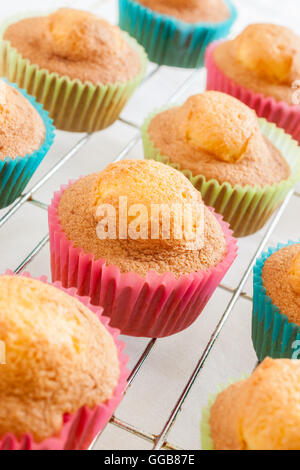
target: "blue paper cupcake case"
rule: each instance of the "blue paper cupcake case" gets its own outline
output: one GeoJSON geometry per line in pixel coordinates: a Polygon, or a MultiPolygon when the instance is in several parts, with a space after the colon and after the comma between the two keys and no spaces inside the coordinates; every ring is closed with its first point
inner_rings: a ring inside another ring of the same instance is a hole
{"type": "Polygon", "coordinates": [[[266,295],[266,291],[263,285],[262,276],[262,269],[267,258],[280,249],[291,245],[300,243],[300,240],[297,242],[290,241],[286,244],[278,244],[276,248],[269,248],[268,251],[263,253],[261,257],[257,259],[253,272],[253,301],[252,324],[252,342],[258,358],[260,362],[267,356],[274,358],[285,358],[296,359],[300,358],[300,327],[292,322],[289,322],[288,317],[280,312],[279,308],[272,304],[270,297],[266,295]],[[293,343],[298,340],[299,343],[293,343]]]}
{"type": "Polygon", "coordinates": [[[227,36],[237,16],[237,12],[231,0],[224,0],[228,7],[230,12],[230,16],[226,21],[218,23],[196,23],[194,24],[186,23],[175,18],[155,12],[132,0],[119,0],[119,24],[120,28],[126,31],[140,43],[146,51],[150,60],[160,65],[165,65],[189,68],[197,68],[203,66],[205,50],[209,43],[216,40],[227,36]]]}
{"type": "Polygon", "coordinates": [[[44,142],[40,148],[34,152],[23,157],[17,157],[13,159],[8,156],[3,160],[0,160],[0,210],[13,202],[20,196],[39,165],[47,153],[53,142],[54,138],[54,132],[55,128],[52,124],[52,120],[48,117],[48,113],[43,108],[34,98],[26,93],[25,90],[21,89],[16,85],[4,79],[3,80],[8,84],[18,90],[32,105],[37,111],[43,120],[45,128],[45,138],[44,142]]]}

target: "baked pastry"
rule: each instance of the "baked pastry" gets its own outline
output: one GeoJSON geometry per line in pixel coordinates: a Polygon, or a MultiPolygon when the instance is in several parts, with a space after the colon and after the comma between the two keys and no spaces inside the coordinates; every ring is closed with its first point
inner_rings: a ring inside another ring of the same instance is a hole
{"type": "Polygon", "coordinates": [[[235,248],[226,227],[203,203],[200,194],[180,172],[160,163],[141,160],[125,160],[118,163],[109,165],[105,170],[80,179],[55,196],[49,211],[49,220],[53,279],[62,281],[64,286],[76,286],[81,294],[90,294],[93,303],[103,305],[106,315],[110,317],[112,326],[117,326],[123,333],[141,336],[166,336],[187,327],[198,316],[206,302],[208,285],[212,292],[232,261],[235,248]],[[185,297],[182,303],[179,298],[179,286],[184,287],[185,297]],[[186,231],[186,221],[189,216],[191,233],[186,231]],[[194,311],[196,298],[199,308],[194,311]],[[84,259],[89,260],[88,265],[82,263],[84,259]],[[177,211],[178,207],[182,211],[179,217],[177,211]],[[125,199],[125,207],[120,205],[125,199]],[[189,293],[187,288],[193,285],[189,293]],[[202,298],[203,306],[199,307],[202,298]],[[68,260],[66,265],[66,252],[68,260]]]}
{"type": "Polygon", "coordinates": [[[209,418],[209,431],[211,442],[211,446],[215,450],[300,450],[299,431],[300,427],[299,406],[300,362],[296,360],[266,358],[255,370],[249,378],[232,384],[219,394],[215,399],[210,409],[209,418]]]}
{"type": "Polygon", "coordinates": [[[118,345],[101,321],[100,310],[98,316],[73,295],[39,280],[21,276],[3,275],[0,278],[0,338],[5,346],[5,363],[0,366],[0,448],[5,448],[5,442],[9,439],[8,435],[12,435],[17,442],[22,443],[25,436],[32,441],[31,447],[35,445],[45,448],[52,444],[62,448],[68,442],[69,446],[83,444],[82,439],[91,441],[99,430],[99,425],[106,416],[108,410],[112,411],[112,399],[119,401],[120,389],[116,395],[115,390],[120,387],[120,364],[118,354],[118,345]],[[69,423],[65,430],[65,422],[69,423]],[[85,418],[80,417],[85,413],[85,418]]]}
{"type": "Polygon", "coordinates": [[[63,8],[45,16],[37,16],[24,18],[2,26],[2,54],[6,59],[1,66],[1,74],[23,86],[41,102],[49,112],[57,128],[75,131],[92,131],[101,129],[111,124],[118,116],[134,89],[141,81],[145,71],[146,58],[142,48],[132,39],[120,31],[118,27],[110,25],[107,21],[85,11],[63,8]],[[16,74],[16,69],[22,67],[26,70],[25,74],[16,74]]]}
{"type": "Polygon", "coordinates": [[[54,139],[54,129],[47,114],[40,105],[36,104],[34,99],[21,90],[4,80],[0,79],[0,125],[1,129],[0,142],[0,208],[5,207],[13,202],[22,192],[29,180],[49,149],[54,139]]]}
{"type": "Polygon", "coordinates": [[[229,9],[225,2],[221,0],[146,0],[139,0],[136,2],[156,12],[169,16],[177,18],[177,19],[187,23],[197,23],[201,22],[216,23],[222,22],[228,19],[230,14],[229,9]]]}
{"type": "Polygon", "coordinates": [[[227,35],[236,17],[236,10],[230,0],[191,0],[187,1],[179,0],[119,0],[119,23],[121,28],[125,30],[139,42],[145,49],[151,61],[161,64],[191,68],[203,66],[204,52],[208,43],[214,40],[227,35]]]}
{"type": "Polygon", "coordinates": [[[260,117],[264,117],[282,127],[298,141],[300,137],[300,104],[297,80],[300,75],[300,37],[287,27],[270,24],[253,24],[248,26],[233,40],[212,44],[207,51],[206,63],[207,71],[207,89],[214,89],[228,93],[236,97],[255,110],[260,117]]]}
{"type": "Polygon", "coordinates": [[[285,245],[280,244],[275,248],[271,248],[258,259],[254,268],[254,277],[253,284],[254,296],[252,322],[252,337],[255,350],[260,360],[268,355],[275,358],[280,357],[298,358],[300,353],[299,341],[300,337],[300,259],[300,242],[290,242],[285,245]]]}
{"type": "Polygon", "coordinates": [[[155,159],[170,164],[184,173],[201,193],[205,203],[214,207],[230,225],[236,236],[243,236],[254,232],[263,226],[273,212],[281,203],[289,189],[299,178],[299,150],[296,144],[274,126],[258,120],[254,112],[238,100],[228,95],[213,90],[190,97],[182,106],[174,106],[154,113],[147,118],[142,128],[145,158],[155,159]],[[297,158],[293,159],[297,151],[297,158]]]}

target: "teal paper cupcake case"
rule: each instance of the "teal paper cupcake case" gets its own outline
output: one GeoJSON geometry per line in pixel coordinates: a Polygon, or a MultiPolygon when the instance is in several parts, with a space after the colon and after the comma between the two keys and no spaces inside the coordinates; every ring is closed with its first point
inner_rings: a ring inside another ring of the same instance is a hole
{"type": "Polygon", "coordinates": [[[0,210],[13,202],[20,196],[39,165],[47,153],[53,142],[54,138],[54,127],[52,124],[52,120],[48,117],[48,113],[43,108],[34,98],[26,93],[25,90],[21,89],[16,85],[11,83],[4,79],[2,79],[7,83],[19,91],[33,106],[42,118],[45,128],[45,138],[44,142],[40,148],[34,152],[23,157],[17,157],[13,159],[8,156],[3,160],[0,160],[0,210]]]}
{"type": "Polygon", "coordinates": [[[262,279],[262,269],[267,258],[280,249],[300,242],[296,242],[290,241],[286,244],[278,244],[276,248],[270,248],[257,259],[253,272],[253,300],[252,323],[252,342],[258,358],[260,362],[267,356],[274,358],[286,358],[295,359],[299,358],[300,349],[300,327],[289,321],[287,316],[281,313],[278,307],[272,304],[271,298],[266,293],[262,279]],[[299,343],[293,343],[298,340],[299,343]]]}
{"type": "Polygon", "coordinates": [[[237,12],[231,0],[224,0],[228,7],[230,14],[228,20],[218,23],[186,23],[175,18],[155,12],[132,0],[119,0],[119,24],[120,28],[126,31],[140,43],[145,49],[150,60],[160,65],[165,65],[189,68],[197,68],[203,66],[206,47],[213,41],[227,36],[237,16],[237,12]]]}

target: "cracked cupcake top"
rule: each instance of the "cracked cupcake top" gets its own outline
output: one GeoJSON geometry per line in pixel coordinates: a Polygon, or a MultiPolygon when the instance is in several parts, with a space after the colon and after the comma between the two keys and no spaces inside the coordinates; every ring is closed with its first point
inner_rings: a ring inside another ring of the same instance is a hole
{"type": "Polygon", "coordinates": [[[68,239],[87,253],[93,253],[96,259],[105,259],[107,264],[117,265],[122,272],[135,272],[143,276],[151,269],[161,274],[168,271],[173,272],[176,277],[213,266],[222,260],[225,254],[225,241],[222,229],[215,217],[204,205],[200,194],[183,174],[172,168],[159,162],[143,160],[125,160],[118,163],[109,165],[104,171],[82,178],[67,188],[62,195],[58,208],[58,214],[62,228],[68,239]],[[99,237],[99,224],[106,220],[102,211],[108,205],[113,208],[113,216],[116,215],[115,231],[105,239],[99,237]],[[191,218],[192,226],[191,237],[187,236],[184,230],[185,214],[191,218]],[[125,212],[126,226],[125,235],[121,229],[120,217],[125,212]],[[130,234],[131,227],[136,228],[138,233],[136,237],[130,234]],[[126,201],[126,206],[121,210],[120,197],[126,201]],[[182,209],[182,217],[177,214],[178,207],[182,209]],[[165,232],[167,220],[170,233],[165,232]],[[194,230],[195,226],[200,231],[194,230]]]}
{"type": "Polygon", "coordinates": [[[209,179],[215,179],[220,183],[227,182],[233,185],[264,185],[276,183],[290,177],[290,167],[279,151],[264,137],[259,128],[257,117],[254,111],[238,100],[226,94],[215,91],[207,91],[207,92],[192,96],[181,106],[174,107],[156,114],[151,120],[147,131],[151,142],[161,155],[168,158],[171,163],[179,164],[181,169],[186,169],[191,171],[193,175],[202,175],[209,179]]]}
{"type": "Polygon", "coordinates": [[[300,37],[287,27],[270,24],[253,24],[248,26],[234,39],[230,41],[226,41],[216,46],[213,53],[214,59],[219,68],[230,78],[246,88],[250,89],[257,93],[261,93],[266,96],[272,96],[278,101],[285,101],[290,104],[293,104],[292,96],[294,91],[292,87],[294,82],[300,77],[300,37]]]}
{"type": "Polygon", "coordinates": [[[138,54],[126,40],[118,26],[113,26],[106,21],[88,12],[66,8],[62,8],[47,16],[27,18],[10,25],[4,33],[4,39],[8,40],[24,58],[28,59],[32,63],[51,72],[55,72],[61,75],[65,75],[72,79],[78,79],[82,82],[89,81],[95,84],[100,83],[105,84],[109,83],[124,82],[132,78],[138,74],[141,68],[141,62],[138,54]]]}
{"type": "Polygon", "coordinates": [[[248,379],[235,383],[219,394],[211,409],[210,422],[211,434],[215,450],[300,450],[299,432],[300,426],[300,416],[299,412],[300,400],[300,360],[295,360],[266,358],[255,370],[248,379]]]}
{"type": "Polygon", "coordinates": [[[36,441],[39,442],[60,432],[63,422],[64,413],[74,413],[83,406],[93,407],[108,400],[112,395],[119,379],[119,364],[117,350],[113,339],[94,313],[73,297],[53,286],[31,278],[4,275],[0,277],[0,338],[6,345],[6,364],[0,365],[0,436],[10,432],[18,437],[26,433],[31,433],[36,441]]]}

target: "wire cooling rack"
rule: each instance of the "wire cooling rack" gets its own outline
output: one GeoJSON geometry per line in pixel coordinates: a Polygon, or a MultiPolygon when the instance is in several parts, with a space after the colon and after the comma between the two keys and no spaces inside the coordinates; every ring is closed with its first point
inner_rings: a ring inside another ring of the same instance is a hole
{"type": "MultiPolygon", "coordinates": [[[[164,413],[158,432],[154,433],[143,431],[141,427],[118,418],[118,410],[109,423],[125,432],[132,434],[135,438],[145,440],[154,450],[165,449],[181,449],[182,447],[169,442],[169,435],[174,424],[180,415],[181,410],[190,395],[196,381],[200,376],[205,364],[212,352],[219,336],[239,300],[244,299],[247,303],[252,303],[252,297],[245,288],[255,260],[266,246],[270,237],[281,220],[292,199],[299,212],[300,204],[300,193],[291,189],[282,205],[264,229],[255,238],[255,247],[241,272],[237,285],[232,286],[223,282],[217,289],[224,291],[229,295],[227,304],[222,306],[217,302],[214,307],[221,312],[219,316],[199,353],[192,372],[185,382],[174,400],[168,402],[168,411],[164,413]]],[[[41,211],[47,211],[47,204],[35,197],[39,190],[48,182],[55,177],[61,168],[77,156],[79,152],[86,147],[93,135],[85,134],[79,137],[73,133],[75,144],[57,160],[55,164],[47,171],[14,203],[0,214],[0,233],[4,226],[8,224],[20,214],[21,209],[25,206],[35,206],[41,211]]],[[[126,118],[120,117],[118,123],[128,129],[134,130],[134,134],[124,147],[120,149],[111,161],[117,162],[126,157],[129,158],[132,150],[140,141],[139,125],[126,118]]],[[[154,338],[149,340],[137,360],[128,379],[126,394],[130,394],[132,385],[136,380],[154,349],[158,341],[154,338]]],[[[49,243],[49,234],[45,233],[31,251],[25,254],[18,266],[14,269],[15,273],[20,273],[31,263],[38,258],[42,250],[49,243]]],[[[190,72],[187,77],[183,80],[169,99],[163,105],[179,101],[189,89],[193,83],[204,71],[195,70],[190,72]]],[[[162,67],[152,66],[140,88],[140,96],[145,85],[152,80],[157,79],[162,72],[162,67]]],[[[108,0],[90,3],[90,10],[97,6],[97,13],[101,13],[99,7],[102,3],[108,4],[108,0]]],[[[99,434],[89,449],[101,446],[101,436],[99,434]]],[[[77,2],[65,2],[70,6],[77,2]]],[[[118,444],[114,443],[114,449],[118,449],[118,444]]],[[[84,175],[84,161],[82,166],[84,175]]],[[[59,183],[66,183],[65,179],[59,183]]],[[[100,169],[95,167],[94,172],[100,169]]],[[[156,400],[160,400],[159,394],[156,400]]],[[[214,302],[215,295],[211,301],[214,302]]],[[[174,73],[178,73],[174,68],[174,73]]],[[[101,139],[99,145],[101,149],[101,139]]],[[[195,343],[195,348],[199,347],[195,343]]],[[[205,309],[202,315],[205,315],[205,309]]]]}

